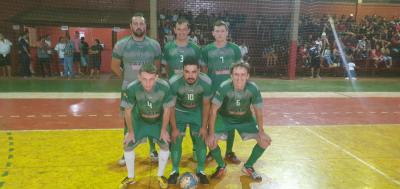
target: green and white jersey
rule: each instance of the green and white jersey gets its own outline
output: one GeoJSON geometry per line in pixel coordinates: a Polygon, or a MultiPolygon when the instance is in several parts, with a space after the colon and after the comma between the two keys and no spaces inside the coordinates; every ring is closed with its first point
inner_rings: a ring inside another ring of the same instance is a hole
{"type": "Polygon", "coordinates": [[[201,50],[199,46],[192,42],[187,42],[189,43],[185,46],[178,46],[175,41],[166,44],[163,51],[162,62],[162,64],[170,66],[169,67],[169,73],[168,73],[170,78],[174,75],[178,73],[182,73],[183,65],[184,60],[188,57],[191,57],[197,59],[200,65],[204,64],[201,59],[201,50]]]}
{"type": "Polygon", "coordinates": [[[169,81],[171,87],[171,91],[173,98],[176,103],[176,110],[179,111],[185,112],[189,111],[193,111],[194,108],[198,110],[202,108],[203,100],[207,100],[212,97],[211,86],[211,79],[207,75],[203,73],[199,73],[198,79],[195,83],[191,85],[186,82],[182,74],[177,74],[172,77],[169,81]]]}
{"type": "Polygon", "coordinates": [[[154,64],[155,61],[161,59],[161,50],[160,46],[158,42],[146,36],[143,41],[135,41],[131,35],[125,37],[117,42],[114,47],[112,55],[112,58],[121,60],[124,66],[123,76],[123,80],[122,89],[126,88],[128,84],[137,79],[138,72],[141,65],[149,63],[154,64]]]}
{"type": "Polygon", "coordinates": [[[123,89],[122,95],[123,101],[127,103],[121,104],[125,108],[129,108],[127,107],[133,108],[137,111],[138,117],[144,121],[149,123],[153,123],[162,120],[163,112],[164,108],[171,107],[173,106],[173,100],[170,92],[170,88],[167,82],[161,79],[157,79],[157,80],[151,92],[146,92],[143,87],[141,83],[137,80],[130,83],[124,91],[123,89]]]}
{"type": "Polygon", "coordinates": [[[219,107],[219,111],[218,111],[222,118],[230,123],[236,124],[240,123],[247,122],[253,118],[252,113],[250,108],[252,104],[256,108],[263,108],[263,102],[260,91],[258,87],[254,82],[248,81],[245,86],[244,90],[240,91],[235,91],[234,88],[233,83],[231,79],[230,79],[223,82],[220,87],[216,92],[211,102],[219,107]]]}
{"type": "Polygon", "coordinates": [[[208,75],[212,81],[212,91],[215,92],[218,88],[221,83],[226,80],[230,78],[230,67],[235,63],[241,60],[241,53],[240,49],[236,44],[229,42],[223,47],[221,48],[216,47],[215,42],[210,44],[203,48],[202,52],[203,60],[205,64],[208,68],[208,75]]]}

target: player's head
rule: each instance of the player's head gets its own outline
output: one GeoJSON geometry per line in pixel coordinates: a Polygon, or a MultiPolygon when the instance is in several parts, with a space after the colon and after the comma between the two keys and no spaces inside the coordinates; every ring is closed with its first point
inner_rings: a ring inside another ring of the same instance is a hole
{"type": "Polygon", "coordinates": [[[140,68],[138,78],[142,85],[146,92],[147,91],[151,91],[152,89],[155,84],[158,77],[157,72],[157,68],[152,64],[143,64],[140,68]]]}
{"type": "Polygon", "coordinates": [[[198,76],[200,72],[199,64],[197,59],[189,57],[185,59],[183,63],[183,74],[185,81],[189,84],[194,84],[197,80],[198,76]]]}
{"type": "Polygon", "coordinates": [[[243,90],[246,84],[246,83],[250,76],[250,67],[248,63],[241,61],[239,62],[234,64],[230,69],[231,77],[235,90],[243,90]]]}
{"type": "Polygon", "coordinates": [[[179,18],[176,23],[175,26],[174,31],[176,35],[176,39],[179,40],[187,40],[190,32],[190,28],[188,20],[184,18],[179,18]]]}
{"type": "Polygon", "coordinates": [[[227,41],[228,33],[228,26],[226,22],[222,21],[216,21],[214,24],[213,30],[212,33],[213,36],[217,42],[223,42],[227,41]]]}
{"type": "Polygon", "coordinates": [[[143,37],[145,35],[146,31],[146,26],[145,19],[142,13],[135,13],[132,17],[131,19],[130,28],[134,36],[139,37],[143,37]]]}

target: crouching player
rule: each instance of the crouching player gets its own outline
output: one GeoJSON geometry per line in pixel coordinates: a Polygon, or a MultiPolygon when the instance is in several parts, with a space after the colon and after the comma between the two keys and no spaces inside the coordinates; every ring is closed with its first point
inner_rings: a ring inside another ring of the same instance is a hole
{"type": "Polygon", "coordinates": [[[133,81],[123,92],[122,97],[127,102],[124,106],[125,110],[125,121],[127,125],[127,130],[125,130],[124,147],[124,154],[128,175],[121,183],[120,188],[126,188],[130,185],[135,183],[134,171],[135,157],[134,149],[141,143],[145,141],[149,137],[156,141],[160,148],[160,151],[158,161],[158,180],[161,188],[167,188],[168,184],[167,179],[163,176],[169,155],[169,144],[170,138],[167,130],[170,114],[170,110],[173,105],[173,101],[168,83],[164,80],[158,79],[157,70],[153,64],[143,64],[139,70],[138,80],[133,81]]]}
{"type": "Polygon", "coordinates": [[[209,125],[209,135],[207,141],[209,147],[212,155],[217,162],[218,166],[210,178],[219,178],[223,176],[226,170],[226,165],[222,158],[220,149],[218,145],[218,140],[226,140],[228,131],[237,130],[243,140],[253,139],[257,141],[249,157],[242,170],[246,174],[256,181],[261,181],[262,179],[261,175],[256,172],[253,166],[254,164],[260,157],[271,142],[270,138],[264,131],[263,127],[264,123],[263,118],[263,103],[260,91],[255,83],[249,81],[249,67],[247,63],[240,62],[233,65],[230,70],[231,78],[223,82],[220,86],[212,100],[209,125]],[[253,106],[256,119],[256,121],[252,115],[251,106],[253,106]]]}

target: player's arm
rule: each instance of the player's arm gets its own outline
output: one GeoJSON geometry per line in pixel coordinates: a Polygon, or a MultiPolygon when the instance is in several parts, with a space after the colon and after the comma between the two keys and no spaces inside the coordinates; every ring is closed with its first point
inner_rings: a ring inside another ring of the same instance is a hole
{"type": "Polygon", "coordinates": [[[128,133],[126,135],[124,140],[124,144],[128,144],[131,140],[134,144],[135,143],[134,132],[132,120],[131,114],[132,110],[132,107],[126,107],[124,113],[124,118],[128,129],[128,133]]]}
{"type": "Polygon", "coordinates": [[[269,146],[272,140],[271,139],[265,132],[263,127],[264,122],[263,117],[263,109],[259,107],[254,107],[254,109],[258,126],[259,131],[258,134],[259,140],[266,144],[266,146],[269,146]]]}
{"type": "Polygon", "coordinates": [[[163,65],[165,66],[166,77],[167,79],[170,78],[170,74],[169,76],[170,70],[169,72],[170,68],[168,64],[163,65]]]}
{"type": "Polygon", "coordinates": [[[209,120],[209,125],[208,132],[209,130],[208,141],[208,146],[212,147],[216,146],[215,135],[215,122],[217,117],[217,113],[220,106],[213,103],[212,104],[210,109],[209,120]]]}
{"type": "Polygon", "coordinates": [[[207,127],[209,119],[210,102],[210,100],[208,99],[204,99],[203,102],[202,119],[202,125],[200,131],[200,136],[205,140],[207,136],[207,127]]]}
{"type": "Polygon", "coordinates": [[[120,67],[121,63],[121,60],[120,59],[112,58],[111,65],[111,69],[115,75],[119,78],[123,77],[122,76],[122,72],[120,67]]]}
{"type": "Polygon", "coordinates": [[[162,72],[161,61],[158,59],[157,58],[154,62],[155,67],[156,65],[157,71],[159,76],[162,76],[162,72]]]}
{"type": "Polygon", "coordinates": [[[171,137],[173,142],[175,143],[176,139],[179,135],[180,134],[178,129],[176,125],[176,110],[174,105],[172,108],[171,106],[170,115],[170,119],[171,133],[171,137]]]}
{"type": "Polygon", "coordinates": [[[165,107],[163,113],[162,125],[161,132],[161,137],[160,135],[161,140],[163,140],[167,143],[168,143],[170,142],[170,138],[168,133],[167,130],[168,124],[170,120],[171,107],[165,107]]]}
{"type": "Polygon", "coordinates": [[[264,133],[264,127],[263,129],[264,124],[263,111],[263,109],[258,107],[253,106],[253,108],[256,118],[257,123],[259,127],[259,133],[262,133],[260,132],[264,133]]]}

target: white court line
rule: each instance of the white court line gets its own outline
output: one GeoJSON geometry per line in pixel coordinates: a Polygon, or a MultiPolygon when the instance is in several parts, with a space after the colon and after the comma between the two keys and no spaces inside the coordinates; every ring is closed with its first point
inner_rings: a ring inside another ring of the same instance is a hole
{"type": "MultiPolygon", "coordinates": [[[[121,95],[120,92],[4,92],[0,94],[0,99],[119,99],[121,95]]],[[[263,98],[352,98],[377,97],[396,98],[400,98],[400,92],[262,92],[261,94],[263,98]]]]}
{"type": "Polygon", "coordinates": [[[360,162],[370,168],[370,169],[383,176],[387,179],[394,183],[398,185],[400,185],[400,181],[396,180],[396,179],[389,176],[383,172],[376,168],[372,165],[363,160],[347,150],[336,144],[332,142],[326,138],[322,136],[316,132],[312,130],[307,127],[304,127],[307,131],[311,133],[324,141],[329,144],[337,148],[346,154],[360,162]]]}
{"type": "MultiPolygon", "coordinates": [[[[297,125],[264,125],[264,128],[275,128],[273,129],[280,128],[300,128],[309,127],[322,128],[320,127],[327,128],[342,128],[347,127],[345,128],[352,127],[382,127],[382,125],[378,124],[366,124],[352,125],[348,124],[344,125],[330,125],[316,126],[302,125],[297,121],[294,123],[297,125]]],[[[4,131],[5,132],[45,132],[64,131],[100,131],[105,130],[103,131],[114,130],[123,130],[123,128],[104,128],[102,129],[45,129],[17,130],[0,130],[0,133],[4,131]]],[[[385,124],[385,126],[396,126],[396,127],[400,126],[400,124],[385,124]]]]}

